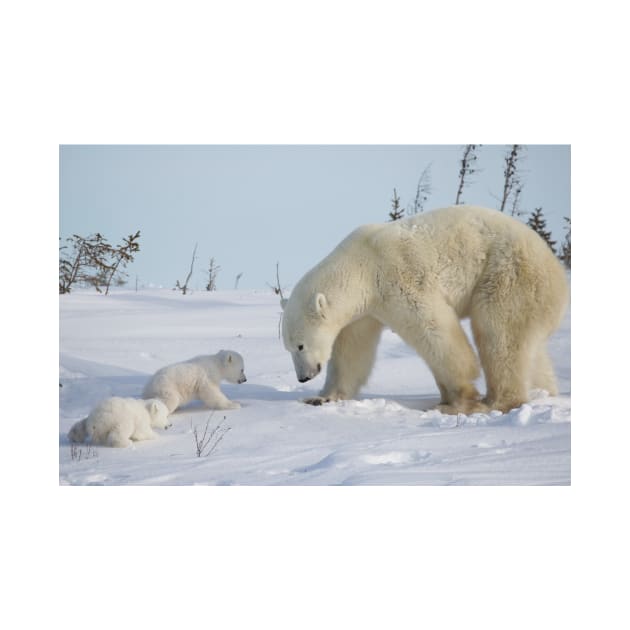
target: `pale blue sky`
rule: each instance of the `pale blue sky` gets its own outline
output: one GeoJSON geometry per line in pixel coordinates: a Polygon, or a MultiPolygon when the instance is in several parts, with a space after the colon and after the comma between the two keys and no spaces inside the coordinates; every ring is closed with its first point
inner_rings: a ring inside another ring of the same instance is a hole
{"type": "MultiPolygon", "coordinates": [[[[204,290],[207,264],[212,256],[221,267],[217,280],[218,289],[233,289],[237,273],[243,273],[238,288],[263,288],[275,282],[275,264],[279,261],[282,286],[289,288],[357,225],[387,220],[394,186],[404,207],[412,202],[421,173],[430,163],[433,191],[425,205],[429,209],[451,205],[455,199],[462,145],[348,145],[120,146],[60,146],[60,236],[64,239],[74,233],[85,235],[98,231],[114,243],[141,229],[140,251],[128,269],[130,287],[138,276],[140,286],[156,285],[172,288],[178,279],[183,281],[188,273],[193,246],[198,243],[197,258],[190,287],[204,290]]],[[[564,239],[563,216],[570,216],[570,147],[566,145],[526,145],[520,169],[524,187],[519,207],[528,214],[541,205],[555,240],[564,239]]],[[[503,161],[508,145],[483,145],[478,151],[477,172],[462,196],[466,202],[496,208],[503,184],[503,161]]]]}

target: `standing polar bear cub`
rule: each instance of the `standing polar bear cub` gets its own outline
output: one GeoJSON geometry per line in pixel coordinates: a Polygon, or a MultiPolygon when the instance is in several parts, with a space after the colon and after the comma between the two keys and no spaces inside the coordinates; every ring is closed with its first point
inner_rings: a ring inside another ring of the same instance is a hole
{"type": "Polygon", "coordinates": [[[112,397],[102,401],[90,412],[89,416],[74,424],[68,435],[69,439],[73,442],[86,442],[95,445],[101,445],[115,447],[129,447],[133,441],[149,440],[157,437],[153,428],[165,429],[171,426],[166,406],[161,400],[140,400],[129,398],[112,397]]]}
{"type": "Polygon", "coordinates": [[[447,413],[468,413],[493,409],[507,411],[527,401],[529,388],[540,388],[556,395],[557,387],[553,368],[545,346],[548,338],[559,325],[568,301],[568,285],[564,269],[545,242],[530,227],[497,211],[471,206],[454,206],[394,222],[360,227],[301,279],[284,303],[283,338],[286,349],[291,353],[298,381],[305,382],[317,375],[328,361],[327,377],[321,395],[304,401],[313,404],[355,397],[370,374],[382,328],[388,326],[417,351],[430,367],[441,395],[440,409],[447,413]],[[473,381],[480,375],[479,360],[488,385],[485,398],[481,400],[473,381]],[[470,318],[478,359],[459,322],[463,318],[470,318]]]}
{"type": "Polygon", "coordinates": [[[222,350],[214,355],[198,356],[183,362],[170,365],[158,370],[145,386],[143,394],[143,398],[157,398],[162,400],[166,405],[170,414],[185,403],[199,399],[208,407],[212,409],[235,409],[240,408],[240,403],[229,400],[221,391],[219,387],[221,380],[240,384],[246,382],[243,359],[241,355],[232,351],[222,350]]]}

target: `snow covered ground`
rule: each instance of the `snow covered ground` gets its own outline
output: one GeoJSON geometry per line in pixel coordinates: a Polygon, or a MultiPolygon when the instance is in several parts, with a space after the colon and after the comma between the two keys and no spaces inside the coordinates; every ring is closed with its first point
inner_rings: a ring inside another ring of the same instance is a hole
{"type": "Polygon", "coordinates": [[[84,290],[60,297],[60,363],[59,484],[66,485],[568,485],[571,481],[570,311],[549,345],[559,378],[560,396],[550,397],[538,391],[529,404],[505,414],[494,413],[455,417],[430,410],[438,401],[437,387],[423,361],[391,331],[384,332],[374,371],[359,399],[312,408],[299,400],[319,392],[325,375],[302,385],[297,382],[290,357],[278,337],[280,310],[278,298],[270,291],[195,292],[185,296],[167,289],[135,291],[119,290],[107,296],[84,290]],[[237,410],[211,412],[196,402],[174,413],[172,428],[161,432],[158,440],[140,442],[128,449],[71,447],[66,432],[101,399],[108,396],[139,396],[148,376],[162,366],[200,354],[214,353],[221,349],[233,349],[243,354],[248,381],[243,386],[222,384],[223,392],[243,405],[237,410]],[[207,424],[209,431],[220,425],[223,436],[210,455],[196,455],[194,429],[202,433],[207,424]]]}

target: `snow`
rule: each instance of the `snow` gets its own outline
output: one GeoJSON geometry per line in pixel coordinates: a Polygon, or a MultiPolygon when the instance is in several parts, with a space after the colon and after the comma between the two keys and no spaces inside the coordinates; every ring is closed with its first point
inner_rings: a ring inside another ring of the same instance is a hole
{"type": "Polygon", "coordinates": [[[571,483],[570,312],[549,344],[560,384],[560,395],[551,398],[543,391],[534,392],[530,402],[505,414],[498,413],[449,416],[432,409],[438,403],[438,392],[429,370],[415,352],[390,331],[384,331],[373,373],[359,399],[313,407],[300,401],[319,392],[325,375],[304,384],[297,383],[290,358],[279,338],[279,299],[270,291],[195,292],[185,296],[170,290],[155,289],[138,291],[118,290],[107,296],[83,290],[60,297],[60,355],[59,484],[64,485],[459,485],[567,485],[571,483]],[[140,396],[144,383],[159,367],[197,355],[214,353],[221,349],[233,349],[243,355],[248,382],[242,385],[221,384],[227,396],[242,403],[242,409],[212,412],[196,402],[172,414],[173,426],[153,441],[138,442],[130,449],[71,447],[66,432],[101,399],[108,396],[140,396]],[[207,423],[209,431],[220,424],[227,431],[211,453],[197,456],[194,431],[202,432],[207,423]]]}

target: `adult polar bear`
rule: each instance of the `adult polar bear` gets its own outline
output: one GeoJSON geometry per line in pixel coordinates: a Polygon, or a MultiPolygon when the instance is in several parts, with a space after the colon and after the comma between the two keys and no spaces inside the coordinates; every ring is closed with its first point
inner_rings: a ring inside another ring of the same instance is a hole
{"type": "Polygon", "coordinates": [[[355,397],[370,374],[382,328],[388,326],[417,351],[430,367],[442,396],[439,408],[446,413],[469,413],[491,409],[506,411],[526,402],[529,388],[540,388],[556,395],[556,380],[545,342],[561,321],[569,297],[565,271],[546,243],[528,226],[497,211],[471,206],[455,206],[385,224],[366,225],[358,228],[300,280],[284,303],[283,338],[286,349],[291,352],[298,380],[304,383],[318,374],[325,363],[329,361],[325,385],[319,396],[304,401],[313,404],[355,397]],[[478,360],[459,322],[470,316],[473,334],[488,387],[482,402],[473,381],[480,375],[478,360]]]}

